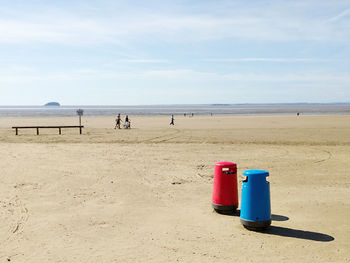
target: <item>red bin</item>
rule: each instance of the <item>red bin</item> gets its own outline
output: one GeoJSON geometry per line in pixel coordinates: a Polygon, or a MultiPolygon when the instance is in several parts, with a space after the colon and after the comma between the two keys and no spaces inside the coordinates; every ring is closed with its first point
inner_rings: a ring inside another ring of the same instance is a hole
{"type": "Polygon", "coordinates": [[[215,164],[213,188],[212,203],[213,208],[218,212],[233,212],[237,209],[238,205],[238,198],[237,175],[237,167],[235,163],[229,162],[219,162],[215,164]]]}

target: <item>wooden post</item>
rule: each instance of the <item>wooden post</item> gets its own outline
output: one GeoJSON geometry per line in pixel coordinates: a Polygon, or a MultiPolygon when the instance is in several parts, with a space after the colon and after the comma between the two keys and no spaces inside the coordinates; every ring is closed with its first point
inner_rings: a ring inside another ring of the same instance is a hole
{"type": "Polygon", "coordinates": [[[61,128],[59,128],[59,133],[61,136],[61,128]]]}
{"type": "Polygon", "coordinates": [[[18,135],[18,128],[16,128],[16,135],[18,135]]]}
{"type": "Polygon", "coordinates": [[[79,117],[79,126],[80,134],[82,134],[82,129],[81,120],[81,116],[82,116],[84,111],[82,109],[78,109],[77,112],[77,113],[79,117]]]}
{"type": "Polygon", "coordinates": [[[39,128],[35,128],[37,129],[37,135],[39,135],[39,128]]]}

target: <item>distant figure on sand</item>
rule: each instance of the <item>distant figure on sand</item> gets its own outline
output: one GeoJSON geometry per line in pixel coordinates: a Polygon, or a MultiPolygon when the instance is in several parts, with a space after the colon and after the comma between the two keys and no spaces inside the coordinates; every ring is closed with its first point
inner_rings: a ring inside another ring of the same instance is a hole
{"type": "Polygon", "coordinates": [[[118,114],[116,120],[116,124],[114,129],[118,128],[119,130],[120,128],[121,121],[120,114],[118,114]]]}
{"type": "Polygon", "coordinates": [[[174,117],[175,116],[171,115],[171,121],[169,125],[174,125],[174,117]]]}
{"type": "Polygon", "coordinates": [[[126,129],[130,129],[131,128],[130,121],[128,115],[126,115],[125,120],[124,128],[126,129]]]}

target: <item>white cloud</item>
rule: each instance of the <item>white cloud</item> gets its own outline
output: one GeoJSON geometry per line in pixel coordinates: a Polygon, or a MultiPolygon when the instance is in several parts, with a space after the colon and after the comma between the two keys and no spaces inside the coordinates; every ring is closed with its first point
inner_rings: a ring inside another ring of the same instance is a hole
{"type": "Polygon", "coordinates": [[[32,72],[25,69],[21,70],[14,70],[0,71],[0,83],[23,83],[36,82],[73,81],[106,80],[110,81],[125,80],[129,80],[131,83],[136,80],[159,81],[172,81],[178,83],[233,83],[237,82],[242,83],[310,83],[333,83],[350,85],[350,76],[342,74],[333,75],[329,74],[297,73],[293,74],[261,74],[237,73],[221,74],[214,72],[203,72],[186,69],[162,70],[148,70],[133,72],[125,72],[91,69],[87,68],[83,69],[44,74],[36,71],[32,72]]]}
{"type": "Polygon", "coordinates": [[[4,20],[3,18],[0,22],[0,43],[17,43],[21,44],[31,42],[47,43],[70,44],[75,44],[77,43],[82,44],[86,42],[92,43],[97,42],[117,42],[117,39],[111,37],[111,32],[104,27],[103,25],[91,20],[85,20],[85,21],[78,19],[59,20],[47,23],[38,21],[4,20]]]}
{"type": "Polygon", "coordinates": [[[329,22],[335,22],[344,18],[345,17],[350,15],[350,8],[348,9],[347,9],[338,14],[339,15],[334,16],[327,20],[329,22]]]}
{"type": "MultiPolygon", "coordinates": [[[[19,13],[17,18],[0,18],[0,43],[26,43],[30,42],[68,44],[118,43],[123,44],[133,42],[138,43],[146,41],[163,41],[180,42],[231,39],[242,39],[268,41],[289,41],[306,40],[329,41],[350,41],[350,31],[346,28],[338,27],[333,23],[324,23],[324,18],[304,15],[299,14],[292,9],[280,8],[276,5],[259,12],[253,8],[243,7],[237,10],[233,9],[231,13],[205,11],[194,13],[164,13],[153,11],[124,12],[120,9],[115,16],[104,17],[102,13],[97,13],[89,16],[78,13],[73,14],[62,10],[48,10],[44,12],[23,16],[19,13]]],[[[349,14],[350,8],[329,20],[336,21],[343,18],[349,14]]]]}
{"type": "Polygon", "coordinates": [[[30,41],[32,42],[53,43],[65,44],[104,43],[120,43],[130,41],[158,40],[182,42],[190,40],[220,39],[228,37],[249,37],[250,32],[258,23],[257,19],[240,18],[236,19],[228,18],[218,18],[205,15],[180,15],[176,16],[172,15],[167,16],[159,15],[144,15],[140,17],[99,18],[89,19],[77,17],[61,18],[47,20],[46,16],[42,19],[38,13],[38,17],[34,20],[27,20],[19,18],[15,20],[0,19],[0,43],[22,43],[30,41]],[[245,30],[248,26],[251,30],[245,30]]]}
{"type": "Polygon", "coordinates": [[[169,63],[169,60],[161,59],[121,59],[117,60],[114,62],[130,63],[146,63],[144,64],[151,63],[149,64],[158,63],[169,63]]]}
{"type": "Polygon", "coordinates": [[[201,59],[201,61],[208,62],[272,62],[283,63],[312,62],[325,62],[334,61],[330,59],[324,59],[304,58],[223,58],[211,58],[209,59],[201,59]]]}
{"type": "Polygon", "coordinates": [[[337,82],[350,84],[350,76],[346,75],[314,74],[310,73],[300,74],[283,74],[279,75],[277,74],[273,75],[269,74],[247,74],[237,73],[223,74],[219,74],[215,72],[201,72],[190,70],[154,70],[136,74],[137,77],[156,79],[158,78],[165,79],[183,80],[187,81],[194,80],[201,82],[212,81],[217,82],[221,81],[236,82],[234,81],[243,82],[310,82],[337,82]]]}
{"type": "MultiPolygon", "coordinates": [[[[232,1],[136,1],[89,0],[45,2],[28,0],[19,5],[4,2],[0,10],[0,45],[2,49],[0,72],[0,88],[17,91],[47,89],[54,94],[65,94],[69,97],[73,88],[92,96],[109,97],[100,90],[125,90],[137,88],[145,93],[153,89],[164,90],[164,94],[174,94],[180,89],[188,91],[194,97],[184,96],[189,100],[195,101],[203,94],[197,91],[207,89],[214,94],[217,88],[223,87],[228,91],[253,87],[250,91],[252,95],[260,96],[260,89],[269,88],[276,91],[276,100],[284,98],[278,90],[289,86],[292,94],[294,85],[302,92],[304,87],[322,87],[331,93],[331,87],[339,86],[346,93],[350,85],[348,44],[350,40],[349,1],[343,0],[333,2],[313,0],[279,1],[275,0],[247,2],[242,0],[232,1]],[[292,72],[295,74],[283,74],[279,72],[292,72]],[[222,63],[243,63],[231,65],[222,63]],[[250,72],[259,72],[262,74],[250,74],[250,72]]],[[[312,92],[311,96],[318,96],[312,92]]]]}

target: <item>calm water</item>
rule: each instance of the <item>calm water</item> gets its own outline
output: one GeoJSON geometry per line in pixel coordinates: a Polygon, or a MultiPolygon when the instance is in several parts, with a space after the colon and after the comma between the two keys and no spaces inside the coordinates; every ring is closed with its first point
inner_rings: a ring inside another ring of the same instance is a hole
{"type": "Polygon", "coordinates": [[[169,115],[173,114],[178,115],[188,114],[201,115],[279,115],[294,115],[298,112],[305,115],[322,114],[350,114],[350,103],[348,104],[279,104],[255,105],[251,104],[237,105],[175,105],[153,106],[65,106],[55,107],[33,106],[0,106],[0,116],[11,116],[15,117],[28,116],[75,116],[78,108],[84,109],[84,116],[108,116],[115,115],[119,113],[133,115],[169,115]]]}

